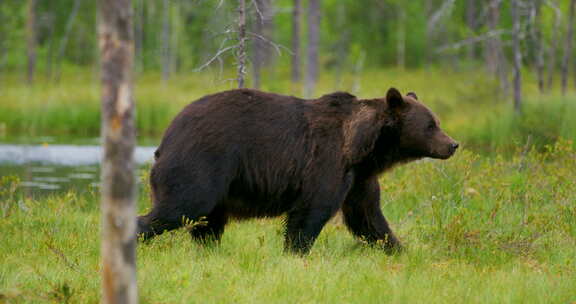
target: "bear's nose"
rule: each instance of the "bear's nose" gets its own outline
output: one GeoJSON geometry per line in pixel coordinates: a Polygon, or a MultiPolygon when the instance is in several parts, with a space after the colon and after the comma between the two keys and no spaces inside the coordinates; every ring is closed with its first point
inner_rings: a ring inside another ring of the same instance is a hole
{"type": "Polygon", "coordinates": [[[455,142],[453,143],[452,144],[452,149],[455,150],[459,147],[459,143],[455,142]]]}

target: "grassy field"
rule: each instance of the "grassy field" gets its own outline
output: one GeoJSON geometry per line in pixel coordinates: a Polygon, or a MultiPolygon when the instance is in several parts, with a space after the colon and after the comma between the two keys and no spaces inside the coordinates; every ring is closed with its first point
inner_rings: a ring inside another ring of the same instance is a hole
{"type": "MultiPolygon", "coordinates": [[[[406,245],[407,251],[399,256],[388,256],[353,239],[338,216],[323,231],[309,256],[301,258],[282,253],[282,219],[258,220],[230,224],[220,246],[204,247],[194,244],[184,230],[168,233],[138,248],[138,275],[140,296],[143,303],[467,303],[576,303],[576,115],[576,95],[539,95],[529,73],[524,90],[526,98],[523,116],[512,113],[509,98],[498,94],[497,84],[485,75],[474,70],[451,72],[431,68],[414,71],[378,70],[340,77],[324,73],[317,92],[349,91],[364,99],[381,96],[393,85],[404,92],[415,91],[440,117],[444,128],[465,148],[449,161],[424,160],[401,167],[381,177],[382,207],[397,234],[406,245]]],[[[99,196],[88,191],[70,192],[36,199],[26,198],[17,190],[18,180],[4,176],[0,181],[0,303],[98,303],[100,298],[99,229],[99,196]]],[[[92,70],[67,70],[59,84],[41,80],[33,87],[24,86],[21,76],[2,74],[0,81],[0,141],[34,143],[97,143],[100,125],[98,80],[92,70]]],[[[155,145],[173,116],[187,103],[206,94],[234,87],[233,83],[222,80],[233,76],[206,72],[201,74],[179,75],[165,84],[155,75],[139,75],[135,86],[139,143],[155,145]]],[[[287,70],[268,75],[264,90],[301,96],[301,89],[288,83],[287,70]]],[[[141,187],[139,210],[143,214],[149,206],[147,187],[141,187]]]]}
{"type": "MultiPolygon", "coordinates": [[[[576,298],[576,151],[571,143],[562,141],[541,151],[519,148],[511,157],[483,156],[464,150],[448,161],[425,160],[398,168],[382,177],[382,208],[408,250],[399,256],[388,256],[353,239],[338,216],[325,228],[309,256],[301,258],[282,253],[282,230],[281,219],[240,222],[229,225],[220,246],[203,247],[192,242],[184,229],[166,234],[138,247],[138,284],[142,303],[502,303],[573,303],[576,298]]],[[[23,198],[11,191],[14,180],[5,177],[2,182],[0,230],[0,303],[98,303],[100,290],[99,239],[99,208],[96,194],[79,195],[72,192],[35,201],[23,198]]],[[[140,195],[140,214],[149,206],[144,186],[140,195]]]]}

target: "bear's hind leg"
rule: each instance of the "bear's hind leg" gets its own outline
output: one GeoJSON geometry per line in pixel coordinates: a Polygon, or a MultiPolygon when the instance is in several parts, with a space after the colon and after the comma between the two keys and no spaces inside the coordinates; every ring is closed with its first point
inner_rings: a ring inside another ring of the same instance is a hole
{"type": "Polygon", "coordinates": [[[198,187],[191,187],[184,190],[173,193],[171,195],[163,194],[163,200],[156,203],[150,213],[144,216],[138,217],[138,236],[146,240],[167,231],[176,229],[188,224],[189,221],[196,222],[201,218],[209,216],[223,195],[223,191],[212,190],[208,191],[202,191],[206,189],[198,187]]]}

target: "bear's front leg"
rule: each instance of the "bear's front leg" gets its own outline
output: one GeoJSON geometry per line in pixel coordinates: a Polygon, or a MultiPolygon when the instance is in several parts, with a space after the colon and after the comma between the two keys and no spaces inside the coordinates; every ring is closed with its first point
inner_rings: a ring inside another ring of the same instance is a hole
{"type": "Polygon", "coordinates": [[[362,239],[373,245],[381,245],[385,251],[389,254],[401,251],[402,247],[400,243],[391,230],[380,208],[380,187],[376,176],[365,180],[356,181],[349,193],[342,207],[345,222],[350,231],[357,237],[362,239]]]}
{"type": "Polygon", "coordinates": [[[354,178],[352,173],[347,173],[342,180],[332,182],[324,181],[321,185],[317,185],[314,194],[301,207],[289,212],[286,221],[285,250],[297,254],[302,255],[307,254],[326,223],[336,212],[339,209],[351,188],[354,178]]]}

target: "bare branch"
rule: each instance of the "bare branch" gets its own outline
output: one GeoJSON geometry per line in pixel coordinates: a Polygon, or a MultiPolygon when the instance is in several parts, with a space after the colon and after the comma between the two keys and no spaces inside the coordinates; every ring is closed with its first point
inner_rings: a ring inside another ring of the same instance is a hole
{"type": "Polygon", "coordinates": [[[486,33],[482,35],[477,36],[462,40],[453,44],[443,46],[436,48],[436,52],[440,53],[448,51],[458,50],[463,47],[476,43],[482,42],[488,39],[505,34],[510,33],[510,30],[498,29],[499,30],[494,30],[486,33]]]}
{"type": "Polygon", "coordinates": [[[450,13],[451,12],[455,2],[455,0],[446,0],[442,5],[430,18],[427,25],[427,28],[430,33],[434,32],[435,28],[437,24],[443,16],[450,13]]]}
{"type": "Polygon", "coordinates": [[[209,60],[198,68],[194,69],[195,72],[201,71],[202,70],[208,66],[215,60],[219,58],[220,56],[228,51],[232,50],[239,47],[240,46],[236,44],[225,48],[218,51],[216,55],[215,55],[209,60]]]}
{"type": "Polygon", "coordinates": [[[281,55],[281,49],[283,49],[289,53],[291,55],[293,54],[292,50],[291,50],[287,47],[280,44],[278,44],[272,41],[261,35],[257,34],[253,32],[248,32],[247,30],[247,34],[254,37],[259,39],[269,44],[273,47],[274,47],[278,54],[279,55],[281,55]]]}
{"type": "Polygon", "coordinates": [[[264,22],[264,16],[261,10],[260,9],[258,4],[256,0],[251,0],[252,5],[253,5],[258,16],[258,18],[259,22],[263,24],[264,22]]]}

